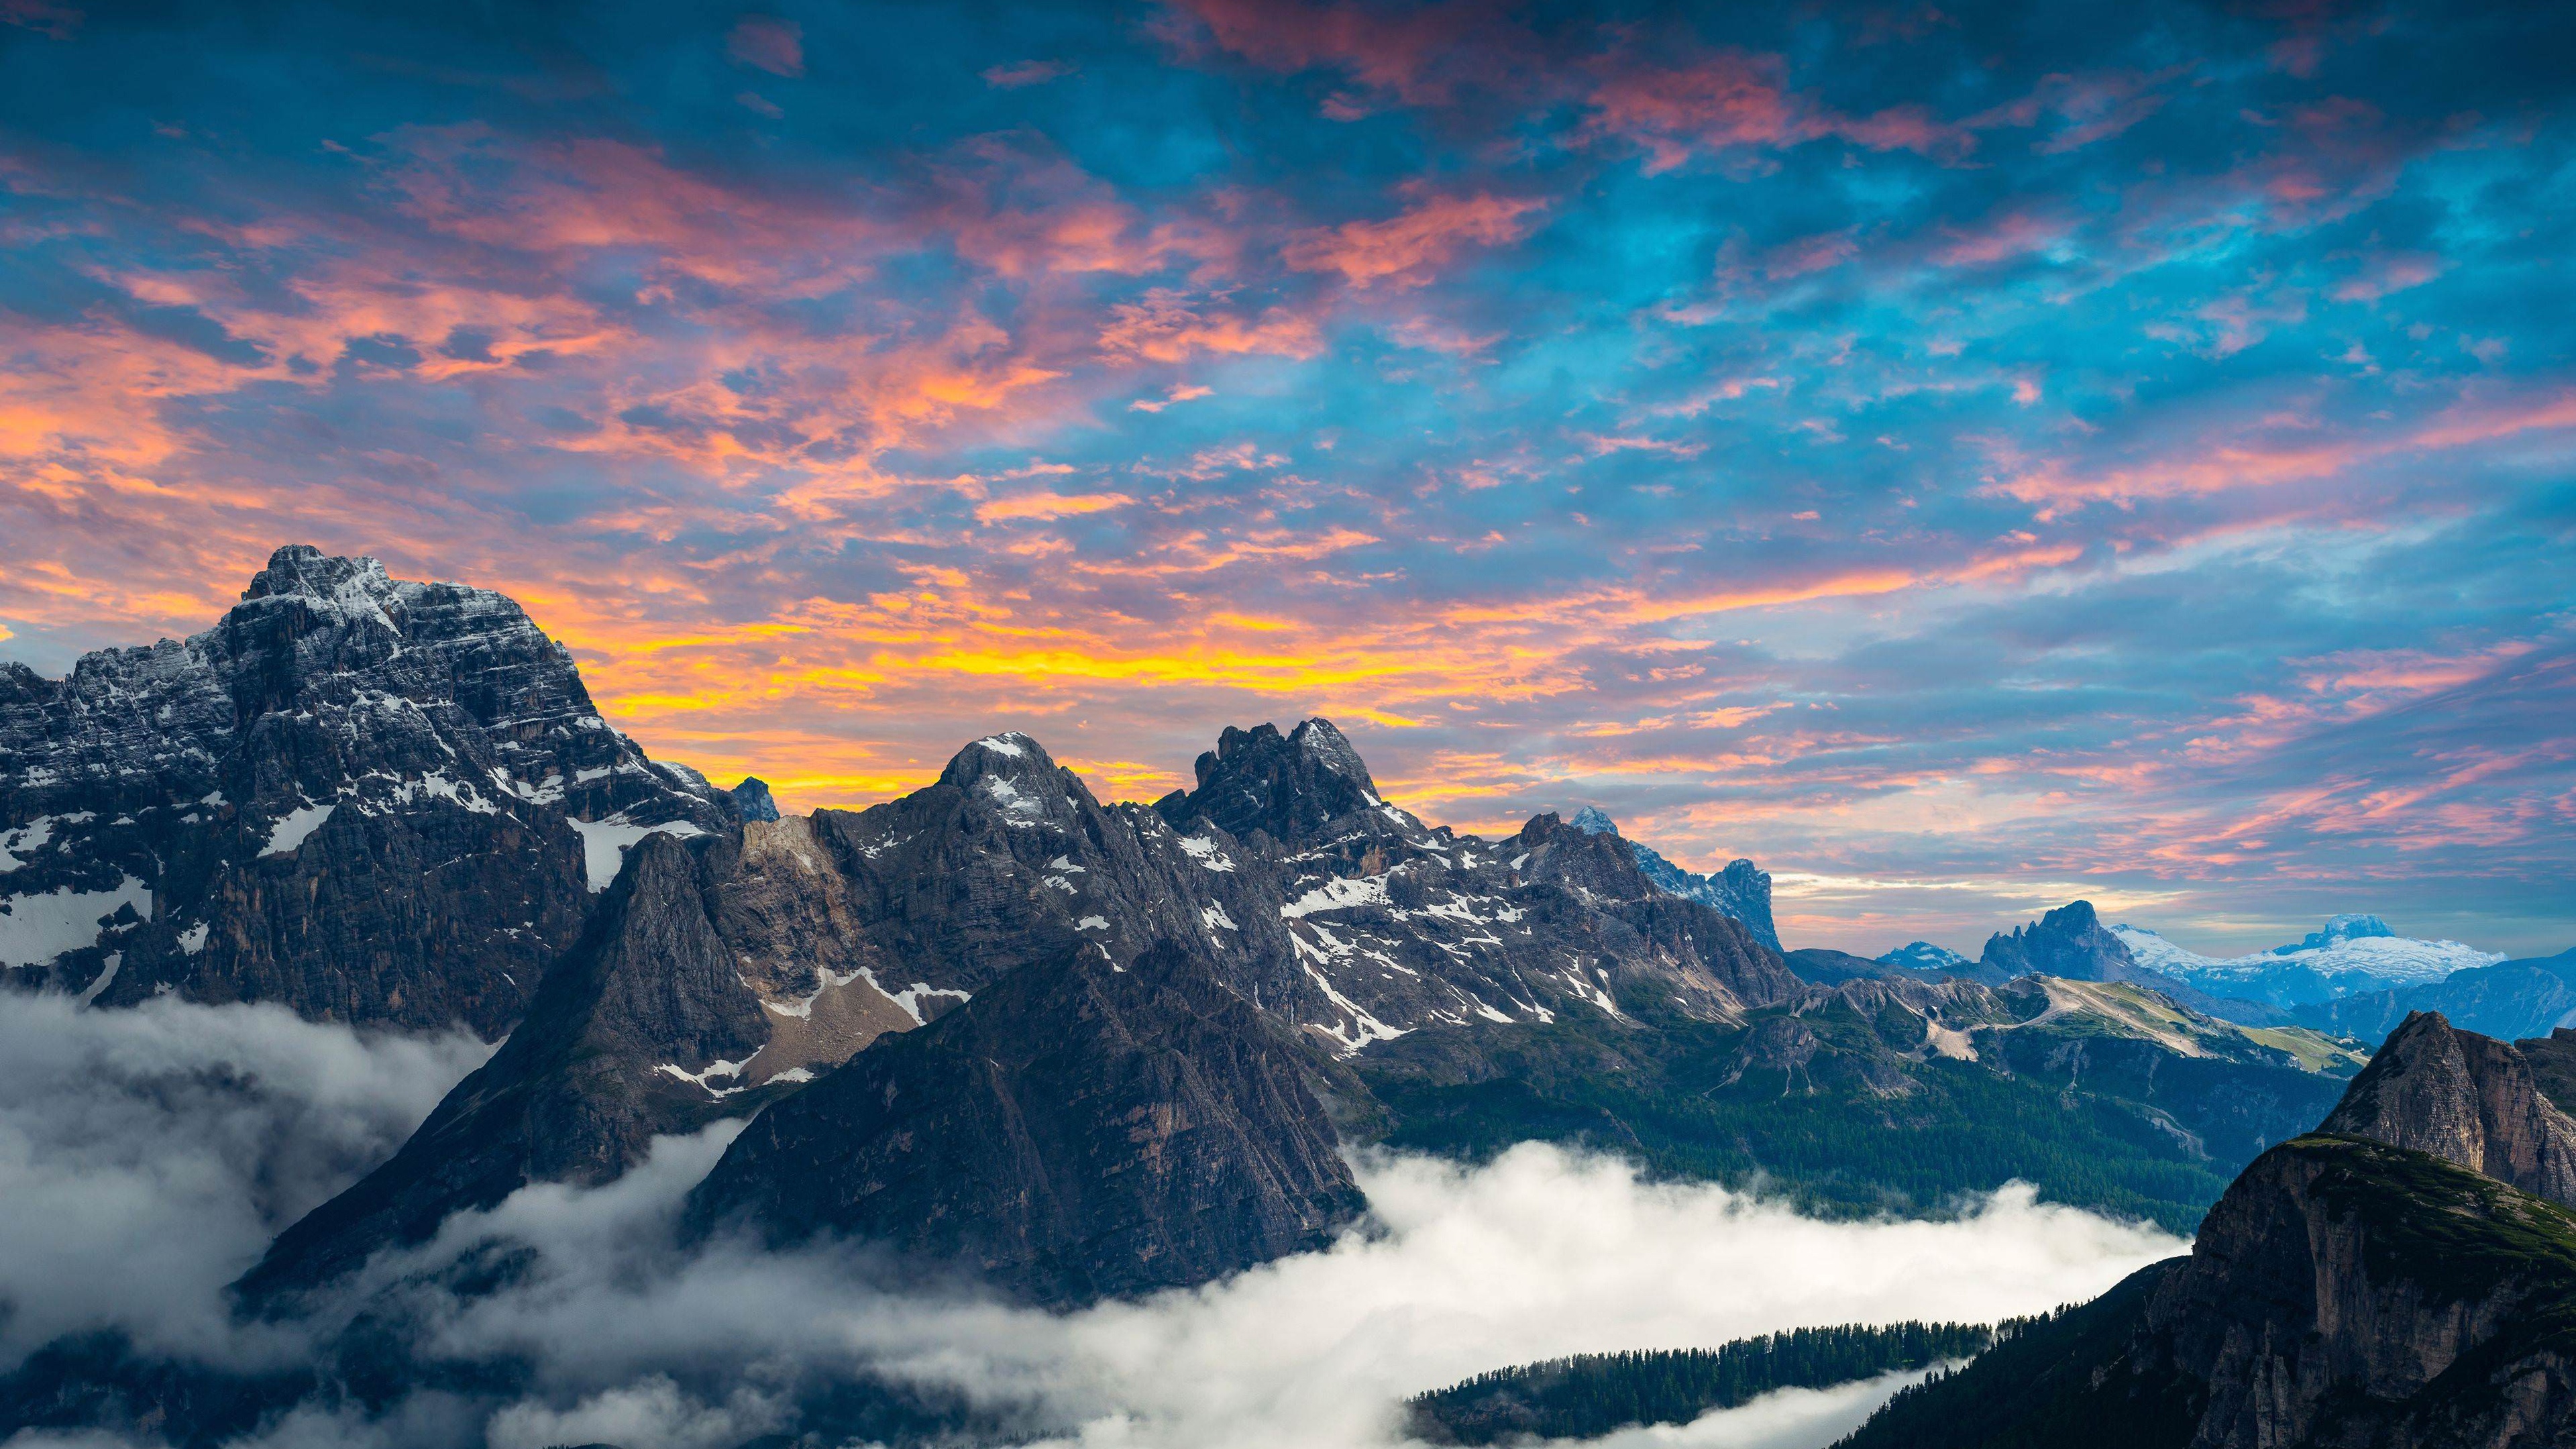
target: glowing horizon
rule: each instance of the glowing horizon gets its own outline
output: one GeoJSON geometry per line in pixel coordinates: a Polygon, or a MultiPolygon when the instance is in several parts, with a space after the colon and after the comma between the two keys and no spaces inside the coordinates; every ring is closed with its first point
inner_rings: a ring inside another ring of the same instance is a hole
{"type": "Polygon", "coordinates": [[[2161,3],[2057,22],[2007,6],[1616,16],[1497,4],[1184,4],[946,13],[790,4],[453,17],[434,7],[146,19],[51,1],[0,5],[0,655],[56,674],[82,651],[205,628],[277,545],[298,541],[512,594],[576,654],[600,706],[657,758],[770,781],[790,808],[865,804],[922,784],[968,739],[1024,728],[1113,799],[1162,794],[1224,725],[1332,717],[1407,809],[1485,835],[1590,803],[1694,870],[1741,855],[1805,886],[1778,903],[1788,940],[1875,953],[1920,936],[1961,950],[2079,890],[2212,954],[2280,943],[2345,909],[2519,955],[2576,945],[2576,293],[2576,148],[2563,37],[2539,15],[2161,3]]]}

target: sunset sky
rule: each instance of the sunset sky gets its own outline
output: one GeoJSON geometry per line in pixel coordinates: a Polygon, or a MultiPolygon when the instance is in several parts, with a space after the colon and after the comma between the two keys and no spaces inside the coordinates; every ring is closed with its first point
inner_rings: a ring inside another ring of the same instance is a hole
{"type": "Polygon", "coordinates": [[[2281,2],[1707,7],[1188,3],[1091,6],[258,5],[232,12],[0,1],[0,654],[58,674],[83,650],[203,629],[279,543],[378,555],[392,572],[505,589],[575,650],[604,709],[658,757],[772,781],[790,808],[866,803],[918,786],[974,736],[1025,728],[1111,798],[1161,795],[1223,726],[1328,714],[1359,743],[1389,795],[1431,820],[1490,833],[1591,802],[1694,868],[1746,854],[1777,874],[1784,936],[1874,953],[1919,935],[1958,947],[2076,894],[2203,951],[2274,945],[2342,909],[2519,955],[2576,946],[2576,54],[2564,7],[2281,2]]]}

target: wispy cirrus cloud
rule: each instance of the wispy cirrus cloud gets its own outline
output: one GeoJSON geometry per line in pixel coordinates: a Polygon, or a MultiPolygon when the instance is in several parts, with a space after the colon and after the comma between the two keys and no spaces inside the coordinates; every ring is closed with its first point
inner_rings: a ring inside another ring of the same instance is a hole
{"type": "MultiPolygon", "coordinates": [[[[0,586],[8,653],[59,670],[78,649],[202,628],[276,543],[299,538],[517,592],[573,647],[607,707],[658,754],[782,782],[792,804],[857,803],[924,781],[958,742],[1017,724],[1118,790],[1159,794],[1224,723],[1332,713],[1430,814],[1485,829],[1596,800],[1695,866],[1742,854],[1814,877],[2043,881],[2168,900],[2166,928],[2259,933],[2353,904],[2441,932],[2535,950],[2563,936],[2569,768],[2554,751],[2569,577],[2570,320],[2554,303],[2567,211],[2546,204],[2576,135],[2547,37],[2150,7],[2044,43],[1983,6],[1919,22],[1825,11],[1803,30],[1751,10],[1615,25],[1510,6],[1210,3],[1115,27],[997,33],[925,11],[706,17],[647,7],[606,28],[530,11],[481,31],[423,13],[347,14],[300,44],[376,58],[299,86],[198,65],[145,95],[156,62],[234,53],[220,28],[107,13],[13,29],[0,54],[0,117],[24,143],[0,160],[0,513],[14,549],[0,586]],[[2455,729],[2402,680],[2446,679],[2455,729]]],[[[1802,919],[1808,937],[1871,950],[1939,930],[1970,946],[2024,901],[1990,894],[1973,905],[1802,919]]]]}

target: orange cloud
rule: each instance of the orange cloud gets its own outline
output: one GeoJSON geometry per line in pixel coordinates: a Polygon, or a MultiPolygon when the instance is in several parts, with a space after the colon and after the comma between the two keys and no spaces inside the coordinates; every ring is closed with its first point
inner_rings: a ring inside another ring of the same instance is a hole
{"type": "Polygon", "coordinates": [[[1382,221],[1354,221],[1338,227],[1298,233],[1282,250],[1283,259],[1296,270],[1339,272],[1350,285],[1363,289],[1382,282],[1396,286],[1418,286],[1468,247],[1506,245],[1528,234],[1544,201],[1480,194],[1426,196],[1398,215],[1382,221]]]}

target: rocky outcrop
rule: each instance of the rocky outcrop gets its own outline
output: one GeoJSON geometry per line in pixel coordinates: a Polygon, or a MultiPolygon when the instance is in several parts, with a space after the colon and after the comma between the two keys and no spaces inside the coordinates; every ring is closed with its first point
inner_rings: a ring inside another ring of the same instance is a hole
{"type": "Polygon", "coordinates": [[[2576,1440],[2576,1213],[2507,1179],[2550,1186],[2559,1129],[2515,1047],[2454,1030],[2429,1014],[2411,1019],[2351,1087],[2323,1131],[2269,1149],[2242,1173],[2204,1220],[2190,1255],[2143,1273],[2093,1306],[2039,1323],[1957,1376],[1901,1395],[1844,1445],[1848,1449],[2070,1444],[2246,1449],[2323,1446],[2550,1445],[2576,1440]]]}
{"type": "Polygon", "coordinates": [[[505,596],[459,585],[392,581],[375,560],[280,548],[220,623],[191,639],[85,655],[62,681],[0,665],[0,968],[22,984],[70,991],[109,1006],[173,991],[197,1001],[279,1001],[309,1018],[438,1030],[460,1022],[493,1039],[517,1022],[548,960],[572,943],[625,845],[648,833],[710,834],[730,829],[731,808],[691,772],[653,763],[597,714],[568,655],[505,596]]]}
{"type": "MultiPolygon", "coordinates": [[[[1715,874],[1700,874],[1678,866],[1642,842],[1626,841],[1643,874],[1656,887],[1670,894],[1701,902],[1744,924],[1754,938],[1775,951],[1783,950],[1772,916],[1771,877],[1748,859],[1734,859],[1715,874]]],[[[1595,834],[1618,836],[1616,821],[1596,807],[1585,806],[1569,823],[1576,829],[1595,834]]]]}
{"type": "Polygon", "coordinates": [[[550,970],[523,1023],[492,1059],[457,1086],[390,1161],[286,1230],[238,1288],[246,1303],[265,1310],[358,1267],[377,1251],[425,1242],[455,1212],[491,1208],[529,1182],[604,1183],[642,1161],[655,1134],[689,1131],[726,1112],[752,1110],[763,1098],[740,1083],[741,1069],[768,1041],[767,1011],[737,974],[735,953],[715,929],[710,900],[732,866],[735,847],[719,836],[685,842],[657,835],[640,842],[575,948],[550,970]]]}
{"type": "Polygon", "coordinates": [[[1289,1046],[1249,1003],[1218,983],[1194,954],[1166,942],[1120,966],[1090,943],[1008,972],[939,1023],[872,1048],[829,1077],[759,1115],[689,1200],[688,1223],[702,1236],[738,1222],[775,1246],[827,1234],[892,1245],[916,1259],[955,1265],[1016,1296],[1057,1306],[1204,1282],[1291,1252],[1318,1247],[1361,1206],[1334,1135],[1289,1046]]]}
{"type": "Polygon", "coordinates": [[[2041,975],[2086,980],[2124,980],[2135,973],[2135,963],[2126,945],[2102,925],[2091,903],[2079,900],[2047,912],[2039,921],[1990,937],[1982,953],[1982,965],[2006,977],[2041,975]]]}
{"type": "Polygon", "coordinates": [[[1358,752],[1329,720],[1309,718],[1283,736],[1273,724],[1223,730],[1216,749],[1200,755],[1194,765],[1197,789],[1168,796],[1156,806],[1174,826],[1201,819],[1249,842],[1256,835],[1283,847],[1309,843],[1325,835],[1400,825],[1401,821],[1372,819],[1372,813],[1385,808],[1358,752]]]}
{"type": "Polygon", "coordinates": [[[2142,1340],[2207,1396],[2192,1443],[2214,1446],[2373,1442],[2390,1445],[2551,1443],[2576,1426],[2576,1220],[2560,1208],[2419,1154],[2352,1139],[2304,1138],[2259,1158],[2211,1213],[2192,1256],[2147,1302],[2142,1340]]]}
{"type": "Polygon", "coordinates": [[[2440,1014],[2412,1014],[2386,1041],[2319,1130],[2421,1151],[2562,1204],[2576,1206],[2576,1122],[2541,1093],[2528,1060],[2515,1045],[2452,1028],[2440,1014]]]}
{"type": "Polygon", "coordinates": [[[728,792],[741,819],[747,822],[776,822],[782,817],[768,784],[757,777],[747,777],[728,792]]]}

